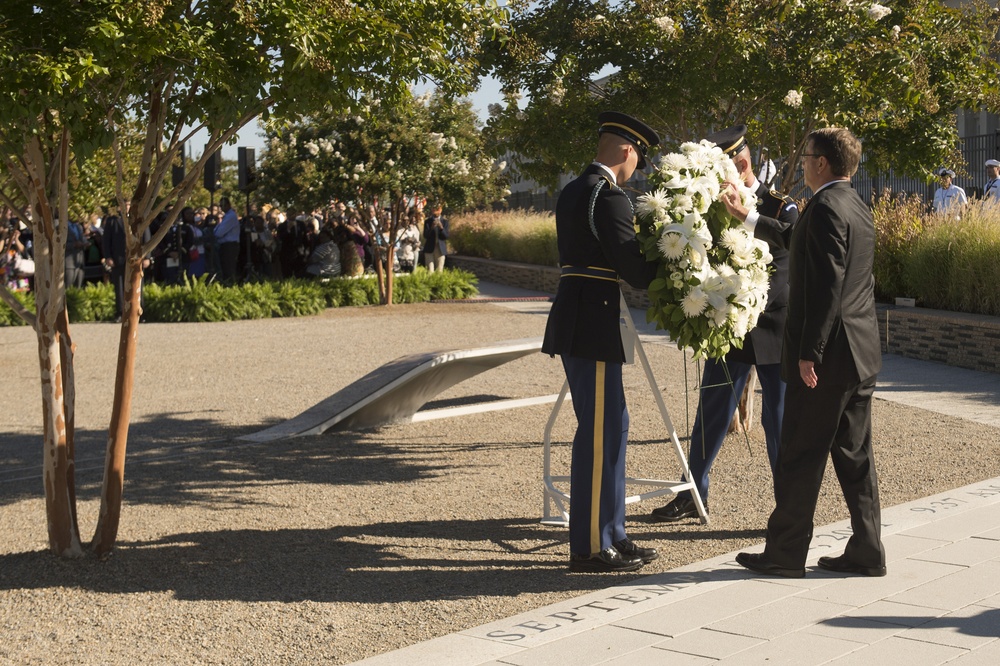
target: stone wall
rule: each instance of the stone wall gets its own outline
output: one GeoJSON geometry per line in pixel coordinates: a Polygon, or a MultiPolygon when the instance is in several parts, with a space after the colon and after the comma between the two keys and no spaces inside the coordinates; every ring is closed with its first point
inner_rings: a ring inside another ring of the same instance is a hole
{"type": "MultiPolygon", "coordinates": [[[[879,305],[878,310],[879,333],[883,352],[975,370],[1000,373],[1000,318],[920,308],[879,305]]],[[[551,294],[555,293],[559,277],[559,268],[553,267],[491,260],[453,255],[447,257],[448,265],[472,272],[482,280],[551,294]]],[[[623,285],[623,291],[630,306],[643,309],[650,306],[645,292],[623,285]]]]}
{"type": "Polygon", "coordinates": [[[1000,373],[1000,318],[994,317],[912,307],[878,306],[879,329],[883,351],[906,357],[938,362],[957,367],[1000,373]]]}

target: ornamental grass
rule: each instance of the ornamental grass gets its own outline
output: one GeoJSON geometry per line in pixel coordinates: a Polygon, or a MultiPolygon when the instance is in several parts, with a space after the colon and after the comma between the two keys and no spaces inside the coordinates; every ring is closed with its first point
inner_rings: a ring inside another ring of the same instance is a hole
{"type": "Polygon", "coordinates": [[[911,244],[904,263],[904,278],[908,296],[916,298],[919,306],[963,312],[1000,316],[1000,204],[990,201],[974,201],[961,210],[961,219],[950,219],[940,216],[928,216],[924,222],[924,228],[911,244]]]}
{"type": "Polygon", "coordinates": [[[507,261],[552,266],[558,266],[558,253],[556,238],[555,218],[551,212],[538,212],[531,210],[517,210],[508,212],[479,211],[458,216],[451,219],[449,243],[453,251],[462,255],[507,261]]]}

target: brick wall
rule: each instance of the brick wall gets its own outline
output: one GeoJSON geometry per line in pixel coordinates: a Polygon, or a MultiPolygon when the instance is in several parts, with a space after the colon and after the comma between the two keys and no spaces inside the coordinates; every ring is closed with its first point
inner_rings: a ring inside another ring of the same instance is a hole
{"type": "MultiPolygon", "coordinates": [[[[1000,318],[936,310],[879,305],[877,313],[883,352],[975,370],[1000,373],[1000,318]]],[[[447,259],[448,265],[472,272],[482,280],[547,293],[555,293],[559,277],[559,268],[450,255],[447,259]]],[[[645,292],[623,285],[623,292],[630,306],[643,309],[650,307],[645,292]]]]}

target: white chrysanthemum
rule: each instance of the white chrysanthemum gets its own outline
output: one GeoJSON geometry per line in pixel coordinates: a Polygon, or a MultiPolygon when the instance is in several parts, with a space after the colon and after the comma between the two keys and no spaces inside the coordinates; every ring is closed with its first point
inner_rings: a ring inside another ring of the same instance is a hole
{"type": "Polygon", "coordinates": [[[660,158],[660,167],[661,171],[665,170],[669,170],[677,172],[686,169],[690,167],[690,163],[685,155],[678,153],[670,153],[660,158]]]}
{"type": "Polygon", "coordinates": [[[674,197],[673,203],[674,205],[673,212],[680,215],[685,215],[691,212],[694,207],[694,201],[688,194],[679,194],[674,197]]]}
{"type": "Polygon", "coordinates": [[[873,21],[878,21],[890,14],[892,10],[882,5],[874,3],[868,8],[868,15],[873,21]]]}
{"type": "Polygon", "coordinates": [[[669,260],[677,260],[683,255],[688,245],[686,238],[681,233],[671,232],[663,234],[658,241],[657,245],[664,257],[669,260]]]}
{"type": "Polygon", "coordinates": [[[741,339],[745,338],[751,327],[750,324],[751,316],[746,310],[741,310],[736,313],[735,321],[733,323],[733,333],[735,337],[741,339]]]}
{"type": "Polygon", "coordinates": [[[705,309],[708,303],[708,298],[704,291],[699,287],[695,286],[683,297],[680,304],[685,316],[692,318],[701,314],[705,309]]]}
{"type": "Polygon", "coordinates": [[[685,155],[690,155],[697,152],[701,151],[703,147],[700,143],[692,142],[684,142],[679,147],[680,151],[685,155]]]}
{"type": "Polygon", "coordinates": [[[708,172],[714,163],[714,159],[710,153],[701,148],[700,149],[689,154],[688,157],[692,169],[700,173],[708,172]]]}
{"type": "Polygon", "coordinates": [[[783,103],[793,108],[800,108],[803,99],[803,95],[800,91],[792,89],[786,95],[783,99],[783,103]]]}
{"type": "Polygon", "coordinates": [[[394,167],[396,162],[395,161],[391,159],[386,159],[385,164],[390,168],[394,167]]]}
{"type": "Polygon", "coordinates": [[[670,196],[668,191],[664,188],[660,188],[651,193],[638,196],[636,210],[639,216],[651,216],[656,217],[667,212],[670,206],[670,196]]]}
{"type": "Polygon", "coordinates": [[[677,33],[676,23],[672,18],[665,16],[654,18],[653,23],[669,38],[673,38],[677,33]]]}
{"type": "Polygon", "coordinates": [[[899,38],[901,31],[901,27],[898,25],[894,25],[891,30],[892,38],[895,40],[899,38]]]}
{"type": "Polygon", "coordinates": [[[304,146],[310,155],[314,156],[318,155],[319,151],[319,146],[314,142],[310,141],[306,143],[305,142],[304,146]]]}
{"type": "Polygon", "coordinates": [[[731,252],[737,252],[749,245],[748,241],[749,239],[748,235],[742,228],[730,228],[724,230],[721,235],[720,244],[726,249],[731,252]]]}
{"type": "Polygon", "coordinates": [[[708,319],[709,326],[712,328],[721,328],[727,325],[729,321],[730,313],[728,308],[719,309],[707,308],[705,314],[708,319]]]}

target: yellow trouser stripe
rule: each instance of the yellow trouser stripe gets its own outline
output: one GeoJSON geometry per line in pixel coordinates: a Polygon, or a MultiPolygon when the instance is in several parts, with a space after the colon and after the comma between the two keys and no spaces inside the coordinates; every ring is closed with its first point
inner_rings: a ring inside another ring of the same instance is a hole
{"type": "Polygon", "coordinates": [[[595,372],[595,383],[593,454],[590,530],[591,553],[596,555],[601,549],[600,513],[603,465],[603,448],[604,406],[605,362],[597,361],[595,372]]]}

